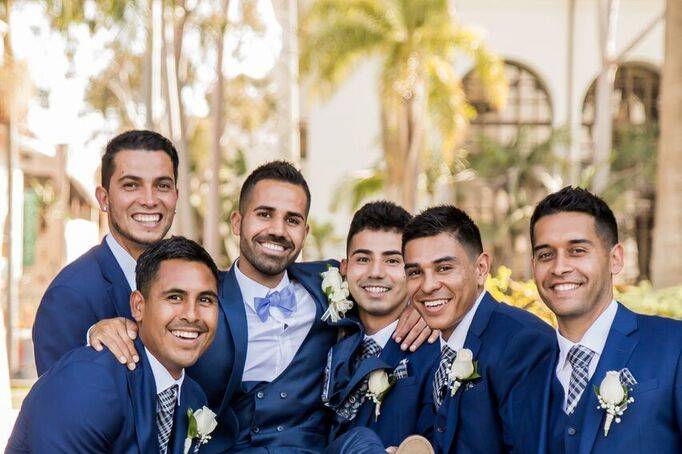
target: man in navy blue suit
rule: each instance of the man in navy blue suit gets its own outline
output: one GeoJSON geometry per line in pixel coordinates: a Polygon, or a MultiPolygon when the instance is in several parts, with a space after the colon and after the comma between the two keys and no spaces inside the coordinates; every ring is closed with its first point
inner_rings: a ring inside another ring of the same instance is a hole
{"type": "MultiPolygon", "coordinates": [[[[139,337],[135,343],[141,356],[140,366],[133,371],[121,366],[109,352],[83,347],[68,352],[40,377],[24,401],[7,448],[7,453],[184,453],[186,446],[196,453],[201,440],[193,436],[188,441],[189,409],[209,417],[205,396],[198,384],[185,375],[184,369],[194,363],[213,340],[218,319],[218,271],[208,253],[196,243],[181,237],[174,237],[155,244],[140,256],[136,272],[137,289],[129,298],[132,314],[139,328],[139,337]]],[[[198,430],[209,436],[210,424],[199,423],[198,430]]]]}
{"type": "Polygon", "coordinates": [[[434,366],[429,398],[435,417],[434,424],[421,426],[422,433],[430,437],[438,453],[496,453],[518,451],[508,418],[510,393],[550,351],[553,339],[551,327],[528,312],[498,302],[483,289],[490,266],[490,257],[483,249],[479,230],[467,214],[453,206],[438,206],[423,211],[406,226],[402,240],[408,291],[412,303],[432,328],[441,330],[441,357],[434,366]]]}
{"type": "Polygon", "coordinates": [[[402,232],[412,217],[406,210],[390,202],[381,201],[366,204],[353,216],[347,238],[347,257],[341,262],[341,271],[348,285],[353,300],[357,305],[348,319],[358,323],[359,330],[339,342],[329,351],[322,399],[335,413],[332,434],[332,439],[355,427],[368,427],[377,433],[386,447],[398,446],[409,436],[416,434],[425,394],[430,394],[429,375],[433,362],[438,359],[440,352],[438,344],[427,344],[413,352],[401,350],[400,346],[392,337],[407,302],[404,264],[402,254],[402,232]],[[376,415],[377,405],[368,395],[370,374],[391,379],[392,385],[381,401],[376,415]]]}
{"type": "Polygon", "coordinates": [[[601,453],[612,452],[672,454],[682,452],[682,322],[663,318],[635,314],[613,299],[613,277],[623,268],[623,250],[619,242],[615,217],[605,202],[584,189],[567,187],[548,196],[538,204],[531,218],[532,259],[534,278],[541,297],[557,318],[554,352],[529,378],[513,399],[517,432],[528,440],[527,452],[578,453],[601,453]],[[622,413],[611,419],[602,404],[611,403],[622,413]]]}
{"type": "MultiPolygon", "coordinates": [[[[131,336],[135,335],[129,304],[130,292],[135,289],[135,262],[145,248],[163,238],[171,226],[178,195],[176,184],[178,163],[178,155],[172,143],[159,134],[149,131],[127,131],[108,142],[101,164],[101,186],[97,188],[96,194],[101,210],[108,214],[109,233],[101,243],[63,269],[49,286],[40,303],[33,328],[33,338],[36,364],[39,375],[43,373],[63,355],[70,350],[85,344],[87,330],[93,326],[93,346],[100,349],[102,339],[98,339],[98,327],[94,327],[99,321],[119,317],[121,321],[126,319],[131,336]]],[[[124,342],[110,336],[109,349],[124,362],[133,355],[124,342]]],[[[115,325],[125,333],[127,324],[115,325]]]]}

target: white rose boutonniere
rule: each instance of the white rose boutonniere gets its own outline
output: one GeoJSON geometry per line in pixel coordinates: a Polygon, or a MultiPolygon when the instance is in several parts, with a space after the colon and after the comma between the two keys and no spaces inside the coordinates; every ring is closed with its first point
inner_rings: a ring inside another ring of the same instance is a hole
{"type": "Polygon", "coordinates": [[[184,454],[188,454],[194,439],[198,439],[200,444],[205,444],[211,439],[210,435],[217,426],[216,414],[204,405],[201,409],[194,411],[190,408],[187,413],[189,421],[187,435],[184,446],[184,454]]]}
{"type": "Polygon", "coordinates": [[[477,362],[473,360],[473,354],[471,350],[464,348],[458,351],[456,357],[451,366],[448,376],[451,395],[453,397],[462,384],[462,383],[473,380],[480,377],[480,376],[477,370],[477,362]]]}
{"type": "Polygon", "coordinates": [[[606,417],[604,425],[604,436],[606,437],[613,421],[619,423],[623,414],[628,407],[629,404],[634,402],[634,398],[629,396],[628,388],[621,382],[619,371],[608,371],[605,377],[602,381],[599,387],[595,387],[595,392],[599,402],[599,408],[606,410],[606,417]]]}
{"type": "Polygon", "coordinates": [[[380,407],[384,398],[395,382],[395,378],[391,376],[383,369],[379,369],[372,372],[371,373],[368,380],[368,391],[367,395],[375,404],[375,420],[377,420],[380,413],[380,407]]]}
{"type": "Polygon", "coordinates": [[[350,294],[347,283],[343,279],[338,268],[334,267],[328,266],[327,271],[321,273],[322,281],[321,287],[328,300],[329,305],[322,317],[323,322],[330,318],[333,323],[339,321],[352,306],[352,302],[348,298],[350,294]]]}

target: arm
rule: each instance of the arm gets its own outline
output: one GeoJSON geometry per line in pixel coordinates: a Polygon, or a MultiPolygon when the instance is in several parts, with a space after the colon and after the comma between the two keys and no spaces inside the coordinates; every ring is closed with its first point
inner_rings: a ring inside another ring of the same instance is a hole
{"type": "Polygon", "coordinates": [[[90,362],[74,362],[57,371],[45,381],[39,391],[31,417],[31,428],[29,432],[29,445],[32,452],[69,453],[83,452],[104,454],[112,451],[114,443],[124,423],[124,415],[120,394],[112,377],[103,366],[90,362]]]}
{"type": "Polygon", "coordinates": [[[70,287],[59,285],[48,289],[42,299],[37,312],[32,333],[37,371],[40,376],[69,350],[82,346],[88,327],[97,322],[96,316],[89,307],[86,297],[70,287]]]}
{"type": "Polygon", "coordinates": [[[131,371],[135,369],[135,363],[140,360],[134,345],[134,340],[137,336],[137,324],[131,320],[124,317],[116,317],[116,318],[101,320],[94,325],[90,327],[87,333],[87,345],[92,346],[95,350],[101,351],[105,345],[121,364],[126,364],[131,371]]]}
{"type": "Polygon", "coordinates": [[[412,305],[408,305],[402,313],[400,317],[398,325],[393,335],[393,339],[397,342],[402,342],[401,349],[404,350],[416,351],[418,347],[422,345],[427,339],[430,344],[439,339],[440,331],[436,330],[432,331],[417,311],[413,307],[412,305]]]}

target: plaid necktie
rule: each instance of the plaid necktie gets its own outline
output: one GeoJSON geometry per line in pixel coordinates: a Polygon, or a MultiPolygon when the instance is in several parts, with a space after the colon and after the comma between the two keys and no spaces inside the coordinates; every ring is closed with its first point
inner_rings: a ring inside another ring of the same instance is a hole
{"type": "MultiPolygon", "coordinates": [[[[363,379],[340,406],[337,410],[337,414],[350,421],[354,419],[359,409],[364,401],[365,396],[368,390],[368,376],[363,379]]],[[[377,357],[381,354],[382,348],[371,338],[367,337],[362,341],[355,359],[352,371],[356,371],[362,360],[372,357],[377,357]]]]}
{"type": "Polygon", "coordinates": [[[575,344],[568,352],[567,359],[572,367],[572,371],[569,384],[565,411],[567,415],[572,414],[575,409],[586,386],[589,380],[589,365],[595,353],[591,350],[579,344],[575,344]]]}
{"type": "Polygon", "coordinates": [[[157,430],[160,449],[160,454],[165,454],[167,451],[169,439],[172,430],[174,413],[177,400],[178,390],[178,385],[173,385],[173,386],[157,394],[156,420],[157,430]]]}
{"type": "Polygon", "coordinates": [[[450,368],[458,353],[446,344],[442,347],[440,363],[434,377],[433,390],[433,398],[437,410],[442,405],[446,388],[448,384],[448,376],[450,368]]]}

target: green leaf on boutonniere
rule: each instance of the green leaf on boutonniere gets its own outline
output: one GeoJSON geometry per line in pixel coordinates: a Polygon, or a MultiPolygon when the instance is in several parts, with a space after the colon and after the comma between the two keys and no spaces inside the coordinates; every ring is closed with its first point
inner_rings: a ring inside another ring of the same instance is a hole
{"type": "Polygon", "coordinates": [[[474,368],[474,372],[472,374],[467,380],[473,380],[481,377],[481,376],[478,372],[478,361],[473,361],[474,368]]]}
{"type": "Polygon", "coordinates": [[[187,437],[193,439],[197,437],[198,437],[198,431],[196,418],[194,417],[192,409],[188,409],[187,416],[188,414],[188,422],[189,420],[188,428],[187,437]]]}

